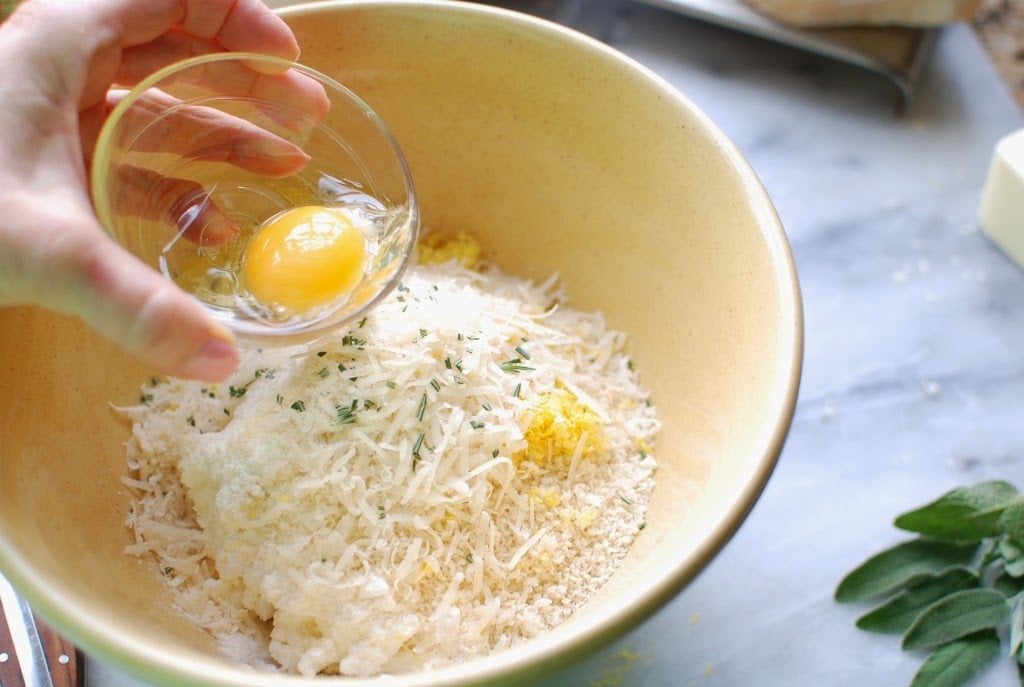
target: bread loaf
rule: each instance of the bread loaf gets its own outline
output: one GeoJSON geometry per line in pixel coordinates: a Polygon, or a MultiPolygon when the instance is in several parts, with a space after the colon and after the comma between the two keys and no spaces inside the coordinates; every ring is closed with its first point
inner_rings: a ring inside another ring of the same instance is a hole
{"type": "Polygon", "coordinates": [[[744,0],[749,6],[778,21],[800,27],[815,27],[865,25],[935,26],[971,19],[979,8],[982,0],[744,0]]]}

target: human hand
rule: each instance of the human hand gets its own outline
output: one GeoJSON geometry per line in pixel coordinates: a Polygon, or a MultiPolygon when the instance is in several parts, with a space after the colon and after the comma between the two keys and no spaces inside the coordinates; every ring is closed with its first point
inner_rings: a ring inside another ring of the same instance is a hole
{"type": "Polygon", "coordinates": [[[0,77],[0,132],[0,305],[33,304],[76,316],[144,362],[167,374],[217,381],[230,376],[239,361],[232,336],[193,299],[120,247],[99,225],[90,201],[87,166],[97,134],[108,112],[108,93],[113,86],[130,86],[159,67],[194,54],[228,50],[260,52],[295,60],[299,49],[288,27],[259,0],[27,0],[0,28],[0,61],[9,67],[0,77]]]}

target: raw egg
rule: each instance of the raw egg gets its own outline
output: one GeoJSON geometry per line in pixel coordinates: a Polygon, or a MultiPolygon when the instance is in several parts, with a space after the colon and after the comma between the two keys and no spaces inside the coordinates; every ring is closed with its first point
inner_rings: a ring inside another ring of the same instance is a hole
{"type": "Polygon", "coordinates": [[[293,208],[279,213],[262,225],[246,249],[243,265],[243,277],[247,289],[257,300],[268,307],[285,309],[295,314],[302,314],[341,298],[355,289],[362,277],[366,260],[366,245],[364,237],[351,218],[338,208],[311,205],[293,208]]]}

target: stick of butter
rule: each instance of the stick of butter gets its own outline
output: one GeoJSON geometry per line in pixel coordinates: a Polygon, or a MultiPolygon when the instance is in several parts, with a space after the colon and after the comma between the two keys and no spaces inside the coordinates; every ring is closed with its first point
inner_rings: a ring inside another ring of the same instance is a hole
{"type": "Polygon", "coordinates": [[[997,143],[982,196],[979,217],[982,230],[990,239],[1020,267],[1024,268],[1024,128],[1004,137],[997,143]]]}

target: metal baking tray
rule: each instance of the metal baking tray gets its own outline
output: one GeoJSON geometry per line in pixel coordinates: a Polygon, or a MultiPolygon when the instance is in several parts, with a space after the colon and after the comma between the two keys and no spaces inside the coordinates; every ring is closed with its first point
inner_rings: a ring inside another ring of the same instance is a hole
{"type": "Polygon", "coordinates": [[[933,51],[939,29],[930,28],[878,27],[852,27],[821,29],[796,29],[771,20],[748,7],[740,0],[637,0],[646,4],[663,8],[691,17],[819,54],[864,68],[883,75],[897,86],[905,104],[911,100],[914,90],[933,51]]]}

